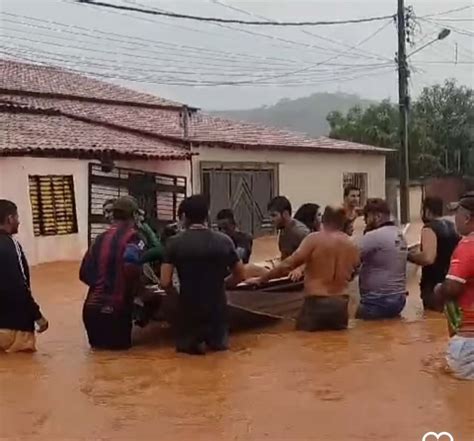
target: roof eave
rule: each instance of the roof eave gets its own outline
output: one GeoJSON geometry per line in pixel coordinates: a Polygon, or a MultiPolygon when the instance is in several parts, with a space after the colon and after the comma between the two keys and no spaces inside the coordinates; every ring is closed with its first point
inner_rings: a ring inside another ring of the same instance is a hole
{"type": "Polygon", "coordinates": [[[84,149],[78,150],[54,148],[0,148],[0,157],[21,157],[26,156],[31,157],[54,158],[68,158],[72,159],[97,160],[107,159],[120,160],[128,159],[129,160],[159,160],[163,161],[176,160],[189,160],[198,153],[184,152],[181,154],[155,154],[135,152],[119,152],[108,149],[84,149]]]}
{"type": "Polygon", "coordinates": [[[278,145],[256,144],[235,143],[224,141],[210,141],[200,140],[198,141],[192,141],[194,147],[220,147],[228,149],[234,149],[258,151],[266,150],[270,151],[274,150],[290,152],[302,152],[315,153],[320,152],[337,154],[340,153],[368,154],[377,155],[388,155],[396,152],[396,150],[376,147],[364,149],[362,148],[358,149],[342,148],[320,147],[301,146],[295,145],[296,146],[278,145]]]}

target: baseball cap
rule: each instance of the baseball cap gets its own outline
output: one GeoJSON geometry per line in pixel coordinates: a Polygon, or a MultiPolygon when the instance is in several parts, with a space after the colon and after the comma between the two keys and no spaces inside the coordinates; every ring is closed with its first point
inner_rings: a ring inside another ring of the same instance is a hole
{"type": "Polygon", "coordinates": [[[461,207],[471,212],[472,213],[474,213],[474,191],[470,191],[462,195],[458,202],[455,202],[448,205],[449,209],[454,211],[461,207]]]}
{"type": "Polygon", "coordinates": [[[132,215],[138,211],[139,209],[138,203],[134,197],[130,196],[122,196],[115,200],[113,207],[113,210],[124,212],[126,214],[132,215]]]}

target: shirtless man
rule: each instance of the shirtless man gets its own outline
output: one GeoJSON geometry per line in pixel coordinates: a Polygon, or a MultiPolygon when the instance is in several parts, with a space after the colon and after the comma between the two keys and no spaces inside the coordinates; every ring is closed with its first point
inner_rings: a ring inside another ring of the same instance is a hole
{"type": "Polygon", "coordinates": [[[327,207],[322,218],[323,226],[323,231],[310,234],[304,239],[299,247],[294,253],[265,275],[257,279],[250,280],[246,283],[263,284],[270,280],[288,275],[293,270],[302,265],[306,265],[304,279],[305,301],[297,321],[297,329],[306,331],[337,330],[346,329],[348,324],[348,286],[359,265],[359,255],[358,248],[343,231],[346,219],[344,208],[327,207]]]}
{"type": "Polygon", "coordinates": [[[351,185],[344,188],[344,207],[346,218],[350,221],[347,225],[346,230],[347,233],[352,236],[354,229],[354,223],[357,218],[362,215],[362,211],[360,207],[361,197],[361,192],[359,188],[353,185],[351,185]]]}

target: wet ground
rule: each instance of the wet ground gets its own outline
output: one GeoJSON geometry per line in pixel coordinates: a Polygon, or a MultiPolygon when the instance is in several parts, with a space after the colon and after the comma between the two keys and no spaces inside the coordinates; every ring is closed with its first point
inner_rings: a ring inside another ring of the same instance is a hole
{"type": "Polygon", "coordinates": [[[85,290],[77,280],[77,263],[43,265],[33,270],[34,292],[51,324],[50,330],[39,338],[37,354],[14,354],[0,356],[0,440],[283,440],[354,441],[358,440],[421,441],[425,431],[450,432],[456,441],[472,441],[474,437],[474,384],[453,379],[444,371],[443,354],[447,339],[446,324],[441,315],[433,314],[423,318],[414,279],[411,283],[411,293],[404,320],[374,323],[355,322],[348,332],[309,334],[292,331],[292,323],[280,323],[274,326],[242,332],[232,336],[231,351],[198,358],[175,354],[168,331],[155,326],[138,336],[136,347],[127,353],[94,353],[88,348],[81,322],[81,306],[85,290]]]}

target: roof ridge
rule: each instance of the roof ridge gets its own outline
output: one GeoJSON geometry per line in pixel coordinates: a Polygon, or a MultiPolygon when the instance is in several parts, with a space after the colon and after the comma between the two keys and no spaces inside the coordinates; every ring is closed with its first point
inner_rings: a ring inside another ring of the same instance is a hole
{"type": "MultiPolygon", "coordinates": [[[[86,79],[92,83],[97,87],[104,86],[113,88],[117,93],[128,94],[134,94],[143,98],[156,101],[162,100],[162,105],[156,102],[155,105],[178,109],[187,107],[191,110],[197,110],[197,108],[173,101],[148,92],[137,90],[95,77],[84,72],[80,72],[61,66],[50,64],[33,62],[29,62],[17,60],[12,60],[0,55],[0,67],[2,65],[16,67],[20,69],[38,69],[48,74],[68,75],[82,80],[86,79]]],[[[83,97],[88,98],[87,95],[72,95],[76,97],[83,97]]],[[[1,83],[1,75],[0,77],[0,85],[1,83]]],[[[88,97],[93,99],[93,96],[88,97]]],[[[140,102],[138,99],[136,102],[140,102]]]]}
{"type": "Polygon", "coordinates": [[[42,97],[51,99],[66,100],[97,103],[109,105],[114,105],[145,108],[156,109],[180,110],[187,109],[195,112],[198,109],[190,108],[186,105],[176,106],[161,104],[142,103],[138,101],[109,99],[90,96],[84,96],[80,95],[46,92],[40,92],[21,89],[0,88],[0,94],[4,94],[22,96],[42,97]]]}

